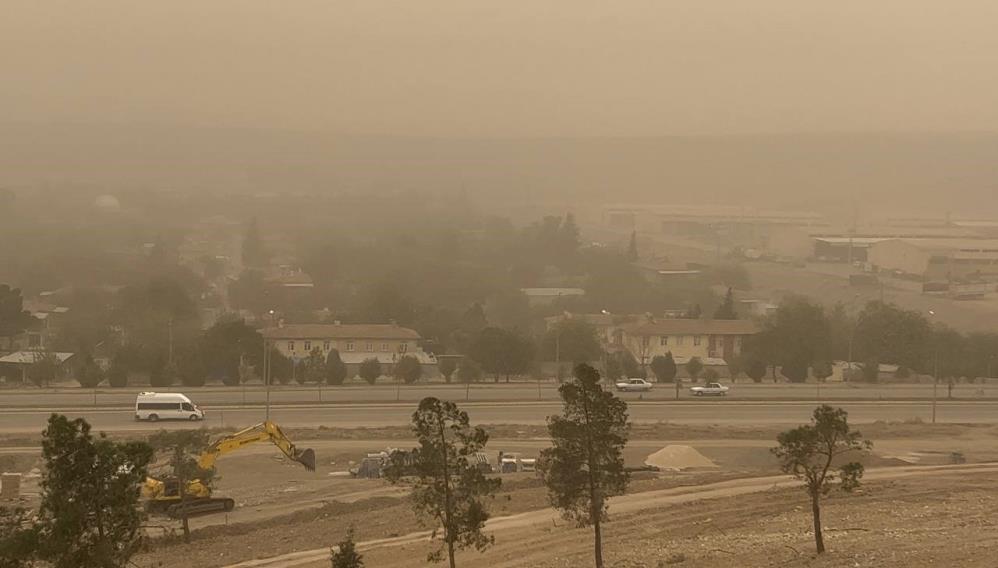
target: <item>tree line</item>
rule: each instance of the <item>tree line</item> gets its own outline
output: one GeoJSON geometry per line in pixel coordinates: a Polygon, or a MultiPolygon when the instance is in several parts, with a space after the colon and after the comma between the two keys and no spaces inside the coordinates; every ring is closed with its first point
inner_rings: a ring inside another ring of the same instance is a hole
{"type": "Polygon", "coordinates": [[[754,379],[761,380],[767,366],[780,367],[781,373],[792,382],[803,382],[810,373],[820,379],[831,375],[831,361],[847,361],[860,363],[859,373],[848,380],[878,381],[880,364],[888,364],[898,366],[896,378],[903,379],[914,373],[933,375],[941,379],[974,378],[993,375],[998,357],[998,333],[978,333],[962,334],[932,319],[932,314],[905,309],[895,304],[878,301],[870,301],[855,315],[848,314],[841,304],[828,309],[804,297],[794,296],[783,301],[774,314],[763,321],[763,330],[745,343],[743,356],[736,363],[754,379]]]}

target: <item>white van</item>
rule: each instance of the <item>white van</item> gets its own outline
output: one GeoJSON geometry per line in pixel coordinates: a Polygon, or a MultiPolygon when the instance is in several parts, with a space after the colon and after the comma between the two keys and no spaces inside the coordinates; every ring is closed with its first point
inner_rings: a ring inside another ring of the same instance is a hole
{"type": "Polygon", "coordinates": [[[154,422],[160,420],[188,420],[195,421],[204,419],[204,412],[185,395],[178,393],[141,392],[137,395],[135,415],[136,420],[146,420],[154,422]]]}

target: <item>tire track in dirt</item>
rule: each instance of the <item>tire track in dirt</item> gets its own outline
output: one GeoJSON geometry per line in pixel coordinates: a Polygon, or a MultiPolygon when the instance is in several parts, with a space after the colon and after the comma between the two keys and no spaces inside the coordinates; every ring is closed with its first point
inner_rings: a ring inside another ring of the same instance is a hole
{"type": "MultiPolygon", "coordinates": [[[[612,509],[615,514],[630,514],[667,505],[701,500],[727,498],[770,490],[797,486],[800,482],[785,475],[751,478],[744,478],[699,486],[687,486],[642,492],[613,498],[612,509]]],[[[872,481],[898,479],[916,476],[967,471],[978,473],[998,473],[998,462],[933,466],[910,466],[870,469],[863,478],[872,481]]],[[[329,561],[330,549],[326,548],[303,551],[268,558],[251,560],[229,565],[224,568],[292,568],[329,561]]],[[[536,525],[555,523],[560,517],[559,513],[549,508],[519,514],[491,519],[486,526],[490,533],[526,528],[536,525]]],[[[360,551],[392,546],[401,546],[424,541],[430,538],[430,531],[420,531],[401,536],[360,542],[357,546],[360,551]]]]}

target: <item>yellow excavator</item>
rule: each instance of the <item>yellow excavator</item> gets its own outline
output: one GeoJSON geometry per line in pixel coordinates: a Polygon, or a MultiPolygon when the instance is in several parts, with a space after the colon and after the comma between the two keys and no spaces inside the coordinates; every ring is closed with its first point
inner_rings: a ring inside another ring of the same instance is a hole
{"type": "MultiPolygon", "coordinates": [[[[213,497],[209,486],[198,479],[192,480],[187,483],[184,491],[186,500],[182,501],[179,481],[175,479],[160,479],[148,477],[142,489],[142,494],[146,501],[146,508],[149,512],[166,514],[175,518],[181,517],[186,508],[188,517],[198,515],[233,510],[235,503],[232,498],[213,497]]],[[[309,471],[315,471],[316,465],[315,452],[311,449],[299,449],[290,441],[277,424],[267,421],[215,440],[198,458],[199,468],[204,471],[213,471],[217,460],[220,456],[240,449],[253,443],[268,441],[276,446],[290,459],[301,464],[309,471]]]]}

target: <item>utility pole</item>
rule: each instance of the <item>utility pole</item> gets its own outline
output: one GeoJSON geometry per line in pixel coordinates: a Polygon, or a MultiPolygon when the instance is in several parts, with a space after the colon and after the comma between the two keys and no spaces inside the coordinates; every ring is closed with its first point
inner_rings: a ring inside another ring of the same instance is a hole
{"type": "Polygon", "coordinates": [[[937,391],[939,375],[939,349],[936,345],[934,357],[934,377],[933,388],[932,411],[932,423],[935,424],[937,411],[936,407],[937,403],[937,391]]]}
{"type": "Polygon", "coordinates": [[[556,369],[556,379],[559,384],[561,383],[561,377],[560,354],[560,345],[561,327],[559,324],[556,334],[556,351],[555,355],[556,369]]]}
{"type": "MultiPolygon", "coordinates": [[[[939,349],[938,338],[934,338],[934,362],[933,387],[932,410],[932,423],[936,424],[937,408],[937,391],[939,375],[939,349]]],[[[929,310],[928,313],[930,317],[934,317],[936,314],[934,310],[929,310]]]]}
{"type": "Polygon", "coordinates": [[[266,339],[264,339],[264,378],[266,398],[265,403],[265,420],[270,421],[270,393],[271,371],[271,357],[266,339]]]}
{"type": "Polygon", "coordinates": [[[398,357],[398,353],[392,353],[392,360],[393,363],[392,368],[392,373],[395,377],[396,389],[396,402],[400,401],[400,382],[399,377],[397,372],[395,372],[395,368],[397,365],[398,357]]]}
{"type": "Polygon", "coordinates": [[[173,360],[174,345],[173,332],[173,320],[172,315],[168,320],[168,363],[172,364],[173,360]]]}

